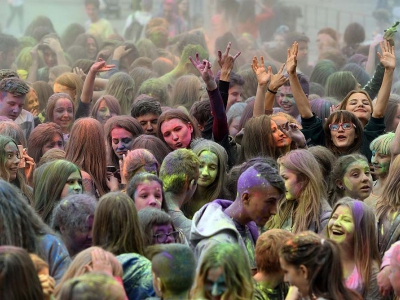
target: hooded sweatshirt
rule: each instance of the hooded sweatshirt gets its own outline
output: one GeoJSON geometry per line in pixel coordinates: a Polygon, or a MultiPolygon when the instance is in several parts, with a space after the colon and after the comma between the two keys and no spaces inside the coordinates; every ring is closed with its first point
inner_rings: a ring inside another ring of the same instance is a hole
{"type": "Polygon", "coordinates": [[[217,199],[203,206],[193,217],[190,238],[191,245],[194,250],[195,257],[199,267],[207,249],[216,244],[225,243],[236,243],[240,245],[247,257],[251,269],[255,269],[256,267],[254,255],[255,244],[259,234],[255,223],[251,222],[243,226],[234,221],[232,218],[224,213],[225,209],[229,207],[233,202],[228,200],[217,199]]]}

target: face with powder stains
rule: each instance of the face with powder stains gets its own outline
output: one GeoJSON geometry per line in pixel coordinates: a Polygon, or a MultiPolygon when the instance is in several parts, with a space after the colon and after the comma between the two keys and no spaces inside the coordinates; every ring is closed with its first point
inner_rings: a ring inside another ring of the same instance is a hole
{"type": "Polygon", "coordinates": [[[186,124],[181,119],[175,118],[170,120],[164,121],[161,125],[161,132],[163,136],[164,141],[168,144],[170,148],[174,150],[182,148],[186,148],[190,145],[191,139],[191,135],[193,131],[193,127],[191,123],[186,124]]]}
{"type": "Polygon", "coordinates": [[[108,119],[112,117],[117,115],[116,113],[112,112],[111,111],[107,105],[106,101],[102,99],[99,105],[98,110],[96,115],[96,119],[103,125],[105,124],[108,119]]]}
{"type": "Polygon", "coordinates": [[[296,103],[293,96],[292,90],[290,86],[281,86],[278,91],[276,95],[276,101],[279,106],[285,113],[290,115],[294,117],[298,117],[299,113],[296,103]]]}
{"type": "Polygon", "coordinates": [[[279,167],[279,172],[285,182],[286,193],[285,194],[287,200],[297,200],[303,188],[303,183],[299,178],[296,173],[285,167],[281,164],[279,167]]]}
{"type": "Polygon", "coordinates": [[[132,145],[134,141],[134,139],[132,133],[125,129],[124,128],[116,127],[110,133],[111,138],[112,142],[112,147],[116,156],[119,158],[117,159],[122,159],[124,154],[126,155],[128,151],[128,150],[132,150],[132,145]]]}
{"type": "Polygon", "coordinates": [[[387,155],[377,152],[373,151],[372,154],[371,162],[373,165],[374,169],[374,173],[379,177],[384,177],[388,174],[391,161],[391,155],[387,155]]]}
{"type": "Polygon", "coordinates": [[[168,224],[154,225],[152,229],[153,233],[153,238],[152,245],[161,244],[167,244],[176,243],[176,238],[175,240],[176,235],[171,223],[168,224]]]}
{"type": "MultiPolygon", "coordinates": [[[[289,120],[280,115],[273,115],[271,118],[276,124],[278,127],[279,128],[286,125],[288,121],[289,120]]],[[[285,136],[285,143],[288,145],[290,145],[291,141],[292,141],[291,138],[286,135],[285,136]]]]}
{"type": "Polygon", "coordinates": [[[204,287],[206,299],[216,300],[220,300],[221,299],[223,294],[228,290],[228,287],[226,283],[224,272],[221,266],[216,268],[212,268],[207,271],[207,273],[204,284],[204,287]]]}
{"type": "Polygon", "coordinates": [[[348,206],[340,205],[336,209],[332,214],[328,224],[328,237],[338,243],[345,243],[349,245],[353,245],[354,240],[354,236],[355,226],[354,221],[351,210],[348,206]]]}
{"type": "Polygon", "coordinates": [[[77,169],[75,172],[71,173],[66,182],[60,196],[60,200],[70,195],[77,194],[82,194],[82,178],[80,173],[77,169]]]}
{"type": "Polygon", "coordinates": [[[219,168],[218,165],[218,158],[216,154],[210,151],[207,150],[202,152],[201,153],[199,157],[200,161],[199,173],[198,186],[205,187],[207,187],[214,183],[218,175],[219,168]]]}
{"type": "Polygon", "coordinates": [[[162,188],[159,182],[153,181],[145,180],[137,186],[136,190],[134,194],[134,200],[137,211],[139,211],[147,207],[153,207],[151,208],[161,209],[162,201],[163,201],[162,194],[162,188]]]}
{"type": "Polygon", "coordinates": [[[348,196],[354,199],[361,200],[361,201],[367,198],[370,194],[372,190],[372,178],[369,166],[367,162],[368,161],[360,160],[355,162],[354,162],[348,166],[345,174],[342,180],[338,180],[336,183],[339,188],[344,189],[344,196],[348,196]]]}
{"type": "Polygon", "coordinates": [[[309,294],[309,282],[306,275],[304,272],[305,265],[300,265],[300,267],[290,264],[284,259],[281,256],[280,259],[281,270],[282,269],[284,273],[284,281],[290,283],[288,284],[292,286],[292,285],[297,287],[302,297],[307,297],[309,294]]]}
{"type": "Polygon", "coordinates": [[[86,217],[85,226],[82,226],[82,228],[61,228],[62,237],[69,251],[71,256],[72,256],[92,246],[92,231],[94,215],[87,215],[86,217]]]}

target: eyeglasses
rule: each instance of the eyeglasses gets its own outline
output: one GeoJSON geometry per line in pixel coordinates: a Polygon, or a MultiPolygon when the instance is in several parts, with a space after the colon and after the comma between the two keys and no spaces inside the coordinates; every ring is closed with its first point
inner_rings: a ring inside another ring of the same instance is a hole
{"type": "Polygon", "coordinates": [[[165,243],[170,235],[171,236],[172,236],[174,240],[175,243],[176,241],[179,236],[179,231],[172,231],[174,232],[166,233],[162,233],[153,235],[154,239],[155,237],[158,243],[165,243]]]}
{"type": "Polygon", "coordinates": [[[334,131],[338,131],[341,126],[343,130],[350,130],[352,127],[357,128],[355,127],[357,126],[350,122],[345,122],[347,123],[337,123],[329,124],[329,126],[330,130],[334,131]]]}

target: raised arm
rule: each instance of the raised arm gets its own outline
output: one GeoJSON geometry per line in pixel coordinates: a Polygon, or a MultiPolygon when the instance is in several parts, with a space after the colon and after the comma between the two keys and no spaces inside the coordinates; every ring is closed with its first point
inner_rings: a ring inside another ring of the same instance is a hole
{"type": "Polygon", "coordinates": [[[308,99],[301,87],[300,83],[297,76],[296,69],[297,65],[298,43],[294,42],[291,48],[288,50],[287,55],[286,68],[289,75],[289,79],[294,99],[298,107],[300,115],[304,119],[310,119],[313,115],[308,99]]]}
{"type": "Polygon", "coordinates": [[[103,72],[111,70],[114,66],[115,65],[106,65],[106,62],[99,58],[99,60],[92,65],[88,73],[84,82],[83,88],[81,96],[81,101],[84,103],[90,103],[93,97],[94,85],[97,73],[99,72],[103,72]]]}
{"type": "Polygon", "coordinates": [[[385,67],[384,75],[381,87],[378,94],[377,99],[372,115],[375,118],[383,118],[384,114],[386,110],[389,99],[393,77],[394,70],[396,65],[396,62],[394,46],[390,46],[389,42],[385,40],[380,43],[382,54],[378,52],[378,56],[382,65],[385,67]]]}
{"type": "Polygon", "coordinates": [[[264,114],[266,109],[265,106],[264,99],[267,88],[268,83],[272,74],[272,69],[269,65],[268,70],[266,73],[264,59],[261,55],[259,63],[258,60],[256,56],[255,56],[251,65],[254,72],[257,78],[258,83],[253,112],[253,116],[256,117],[264,114]]]}
{"type": "Polygon", "coordinates": [[[283,71],[285,67],[285,64],[283,64],[277,74],[273,74],[271,77],[269,86],[265,95],[264,103],[265,114],[267,114],[273,110],[275,99],[275,97],[279,88],[285,84],[289,79],[283,75],[283,71]]]}

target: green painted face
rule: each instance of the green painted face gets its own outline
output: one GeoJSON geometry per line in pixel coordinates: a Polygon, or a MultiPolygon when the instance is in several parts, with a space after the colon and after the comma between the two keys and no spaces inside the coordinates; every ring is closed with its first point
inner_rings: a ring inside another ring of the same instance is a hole
{"type": "Polygon", "coordinates": [[[361,160],[353,163],[349,165],[345,174],[342,181],[342,185],[344,188],[344,196],[348,196],[354,199],[363,200],[367,198],[370,194],[372,190],[372,177],[370,173],[370,169],[367,161],[361,160]]]}
{"type": "Polygon", "coordinates": [[[345,243],[353,246],[354,238],[354,233],[355,227],[351,209],[347,206],[342,205],[337,207],[337,208],[332,214],[330,219],[328,223],[328,237],[333,240],[340,244],[345,243]]]}
{"type": "Polygon", "coordinates": [[[378,177],[384,177],[388,174],[391,161],[391,155],[387,155],[377,152],[373,151],[371,161],[373,165],[375,173],[378,177]]]}
{"type": "Polygon", "coordinates": [[[217,155],[210,151],[206,150],[206,151],[201,152],[199,156],[200,161],[199,174],[198,186],[207,187],[214,183],[217,177],[219,169],[218,164],[218,159],[217,155]]]}

